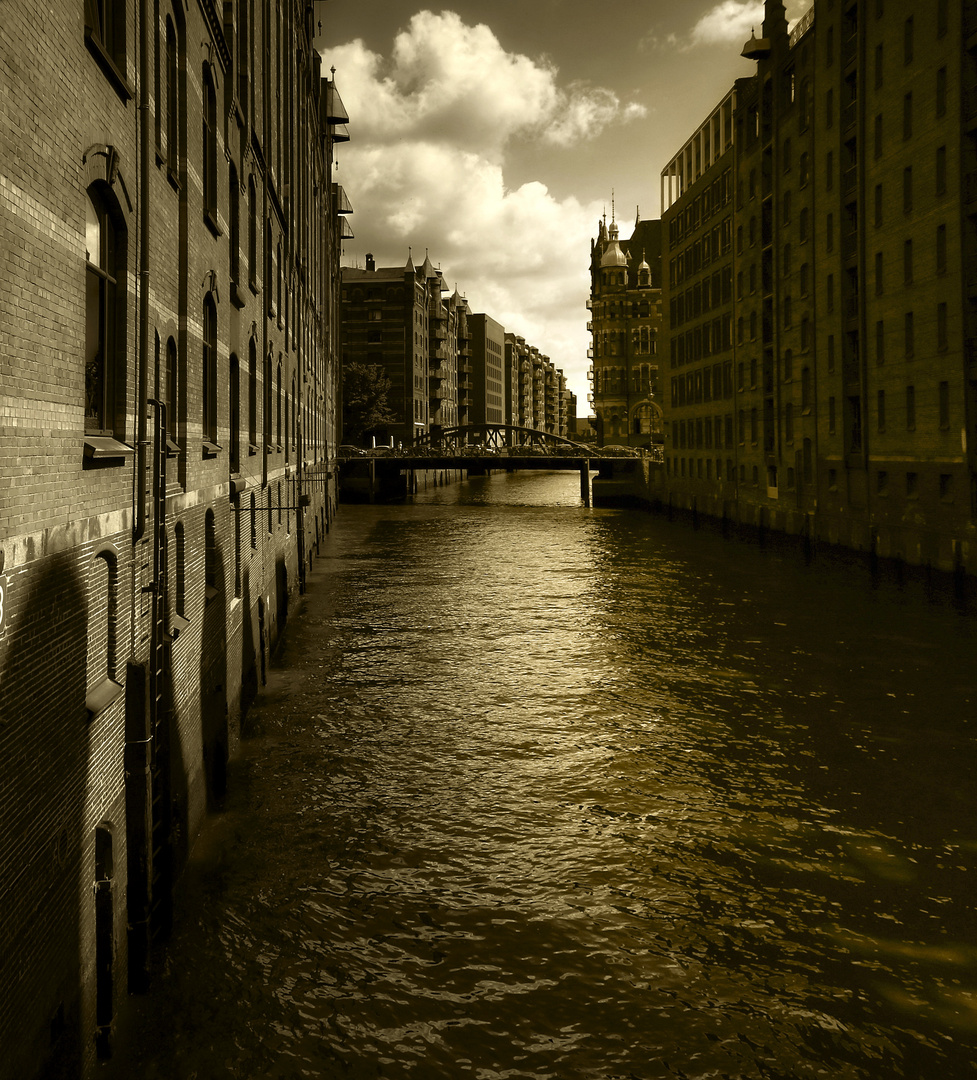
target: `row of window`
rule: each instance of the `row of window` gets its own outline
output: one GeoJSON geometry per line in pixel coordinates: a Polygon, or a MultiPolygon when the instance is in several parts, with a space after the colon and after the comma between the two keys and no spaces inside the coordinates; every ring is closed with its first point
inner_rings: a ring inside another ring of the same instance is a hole
{"type": "MultiPolygon", "coordinates": [[[[668,475],[684,478],[736,482],[738,469],[732,459],[723,460],[700,457],[689,458],[668,456],[665,461],[668,475]]],[[[899,474],[903,477],[903,493],[908,500],[920,498],[919,472],[907,471],[899,474]]],[[[952,502],[954,498],[953,474],[942,473],[937,476],[937,493],[941,502],[952,502]]],[[[760,485],[761,471],[758,465],[747,466],[740,463],[737,476],[741,485],[749,481],[756,487],[760,485]]],[[[875,488],[877,496],[886,497],[892,493],[889,470],[875,470],[875,488]]],[[[801,458],[801,470],[805,484],[813,480],[810,440],[805,440],[801,458]]],[[[778,469],[770,466],[764,475],[768,489],[776,489],[778,485],[778,469]]],[[[838,491],[838,470],[830,467],[827,471],[827,487],[830,492],[838,491]]],[[[793,490],[796,486],[796,471],[794,467],[786,467],[786,489],[793,490]]]]}

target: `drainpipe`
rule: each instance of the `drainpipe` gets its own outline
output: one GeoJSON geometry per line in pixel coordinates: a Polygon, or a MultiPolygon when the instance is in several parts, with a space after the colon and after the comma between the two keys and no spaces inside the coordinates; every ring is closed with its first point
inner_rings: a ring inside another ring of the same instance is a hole
{"type": "Polygon", "coordinates": [[[149,311],[149,251],[150,217],[149,209],[150,147],[151,130],[149,100],[149,0],[140,0],[139,13],[139,141],[139,206],[138,335],[138,353],[136,501],[136,520],[132,543],[138,543],[145,534],[147,513],[145,480],[148,391],[149,311]]]}

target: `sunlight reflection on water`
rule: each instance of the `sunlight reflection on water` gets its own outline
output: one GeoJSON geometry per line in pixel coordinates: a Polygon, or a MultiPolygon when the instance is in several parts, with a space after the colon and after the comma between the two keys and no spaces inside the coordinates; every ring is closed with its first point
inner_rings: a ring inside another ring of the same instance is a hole
{"type": "Polygon", "coordinates": [[[318,565],[301,623],[291,629],[274,700],[258,708],[229,809],[212,824],[221,857],[194,865],[184,903],[201,916],[181,925],[152,1007],[172,1039],[144,1034],[140,1076],[595,1077],[971,1078],[977,1071],[977,963],[972,906],[976,845],[973,621],[897,591],[873,590],[858,571],[809,569],[797,561],[635,514],[580,509],[575,477],[514,475],[429,491],[408,507],[346,507],[318,565]]]}

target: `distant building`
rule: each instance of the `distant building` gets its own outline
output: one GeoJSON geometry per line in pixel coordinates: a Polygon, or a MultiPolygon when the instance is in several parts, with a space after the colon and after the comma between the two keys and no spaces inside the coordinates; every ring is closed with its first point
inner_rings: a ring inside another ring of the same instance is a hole
{"type": "Polygon", "coordinates": [[[762,29],[746,43],[742,55],[756,62],[756,76],[740,80],[662,173],[669,324],[666,481],[670,502],[919,564],[977,570],[977,313],[971,268],[977,260],[977,147],[971,98],[977,79],[977,55],[968,45],[977,29],[977,10],[971,2],[888,0],[883,4],[817,2],[789,33],[782,2],[766,0],[762,29]],[[705,325],[720,320],[719,350],[705,325]]]}
{"type": "Polygon", "coordinates": [[[509,423],[505,378],[505,331],[502,325],[484,313],[476,313],[467,318],[471,334],[472,389],[472,401],[469,417],[471,423],[504,424],[509,423]]]}
{"type": "Polygon", "coordinates": [[[661,293],[661,221],[637,219],[631,238],[622,246],[614,216],[609,228],[603,220],[591,245],[591,293],[588,303],[592,316],[588,326],[592,334],[590,375],[598,443],[649,447],[662,431],[662,407],[658,400],[659,340],[662,322],[661,293]]]}
{"type": "Polygon", "coordinates": [[[448,338],[449,314],[441,296],[446,289],[442,274],[434,269],[429,258],[417,269],[409,255],[405,266],[377,268],[372,255],[367,255],[365,269],[346,267],[342,268],[342,364],[357,362],[381,367],[390,383],[388,403],[396,418],[381,434],[406,443],[428,432],[432,424],[442,424],[446,414],[444,405],[449,391],[453,395],[452,416],[457,416],[457,360],[448,359],[448,350],[456,348],[455,339],[448,338]]]}

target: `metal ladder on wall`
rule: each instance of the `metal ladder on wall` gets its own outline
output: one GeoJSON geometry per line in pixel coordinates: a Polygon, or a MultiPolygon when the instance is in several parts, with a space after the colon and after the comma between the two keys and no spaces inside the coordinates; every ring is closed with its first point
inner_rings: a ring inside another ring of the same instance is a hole
{"type": "Polygon", "coordinates": [[[152,578],[154,585],[152,592],[150,681],[151,779],[151,868],[150,929],[153,942],[167,935],[172,923],[172,889],[170,748],[169,729],[170,691],[167,681],[170,664],[170,644],[167,631],[167,579],[168,573],[166,515],[167,426],[165,404],[154,400],[155,420],[153,436],[152,507],[152,578]]]}

